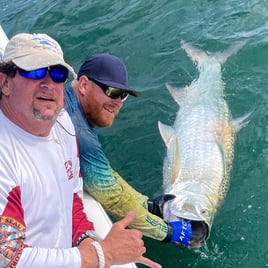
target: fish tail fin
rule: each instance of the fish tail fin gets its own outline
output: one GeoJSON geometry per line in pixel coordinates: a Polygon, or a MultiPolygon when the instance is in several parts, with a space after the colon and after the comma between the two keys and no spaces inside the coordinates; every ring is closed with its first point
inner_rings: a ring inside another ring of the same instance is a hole
{"type": "Polygon", "coordinates": [[[229,48],[224,51],[220,53],[215,53],[215,55],[217,59],[221,64],[225,63],[228,58],[233,55],[237,53],[248,41],[249,40],[242,40],[244,41],[239,41],[230,46],[229,48]]]}
{"type": "Polygon", "coordinates": [[[236,54],[248,41],[248,40],[239,41],[230,46],[229,48],[222,52],[211,53],[207,53],[201,50],[182,40],[181,43],[181,48],[184,49],[187,54],[199,67],[201,66],[203,61],[207,60],[209,57],[213,57],[217,59],[220,64],[221,64],[225,63],[228,58],[232,55],[236,54]]]}
{"type": "Polygon", "coordinates": [[[186,53],[195,63],[200,64],[202,61],[207,59],[208,58],[208,54],[200,49],[197,48],[193,46],[189,43],[182,40],[181,43],[181,48],[185,50],[186,53]]]}

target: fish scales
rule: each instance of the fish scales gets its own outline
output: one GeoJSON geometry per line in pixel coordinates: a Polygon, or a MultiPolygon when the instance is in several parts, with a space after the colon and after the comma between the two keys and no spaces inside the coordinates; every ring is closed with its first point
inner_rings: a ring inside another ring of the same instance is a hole
{"type": "Polygon", "coordinates": [[[167,147],[167,151],[163,166],[163,183],[164,193],[174,194],[176,198],[164,204],[164,219],[169,222],[180,219],[192,221],[193,237],[189,247],[200,247],[209,237],[211,228],[216,211],[224,198],[228,190],[234,150],[235,136],[238,130],[245,124],[250,113],[240,118],[233,120],[224,96],[224,84],[222,80],[221,66],[229,56],[236,53],[246,42],[239,42],[222,53],[208,54],[186,43],[182,43],[182,47],[197,65],[200,75],[190,85],[182,89],[176,89],[167,83],[167,88],[174,99],[180,106],[173,126],[168,126],[159,122],[160,133],[167,147]]]}

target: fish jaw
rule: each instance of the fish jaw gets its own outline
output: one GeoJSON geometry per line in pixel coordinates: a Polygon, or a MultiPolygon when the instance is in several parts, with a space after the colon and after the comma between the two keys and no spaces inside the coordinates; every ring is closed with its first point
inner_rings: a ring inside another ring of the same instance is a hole
{"type": "MultiPolygon", "coordinates": [[[[198,191],[194,189],[198,186],[194,183],[193,185],[187,185],[186,189],[180,189],[179,193],[175,194],[176,198],[164,204],[163,211],[163,217],[165,221],[169,222],[181,220],[190,221],[192,228],[192,239],[190,243],[190,248],[199,248],[209,237],[211,228],[216,211],[216,206],[218,202],[217,195],[213,195],[211,191],[208,191],[207,186],[203,185],[198,191]],[[206,192],[210,192],[210,194],[205,194],[206,192]]],[[[169,194],[174,194],[172,190],[169,194]]]]}

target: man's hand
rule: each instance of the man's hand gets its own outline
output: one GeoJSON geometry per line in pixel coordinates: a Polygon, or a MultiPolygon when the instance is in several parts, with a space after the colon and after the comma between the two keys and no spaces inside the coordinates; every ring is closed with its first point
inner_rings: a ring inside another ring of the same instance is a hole
{"type": "Polygon", "coordinates": [[[177,196],[170,194],[165,194],[160,196],[159,196],[153,199],[148,199],[147,203],[148,205],[148,211],[162,218],[163,218],[163,207],[165,203],[166,202],[174,199],[177,196]]]}
{"type": "MultiPolygon", "coordinates": [[[[132,262],[140,263],[153,268],[161,268],[161,265],[143,256],[146,251],[142,238],[142,234],[140,231],[133,229],[126,229],[133,221],[135,218],[135,212],[129,212],[127,216],[121,220],[113,224],[111,229],[105,238],[105,239],[99,242],[102,248],[104,254],[105,262],[105,266],[110,267],[111,265],[131,263],[132,262]]],[[[91,244],[92,240],[90,239],[84,239],[78,247],[82,258],[82,268],[98,267],[97,263],[98,259],[93,247],[91,244]],[[88,241],[87,243],[84,241],[88,241]]]]}
{"type": "Polygon", "coordinates": [[[192,232],[191,225],[189,221],[174,221],[176,222],[171,222],[167,223],[172,227],[172,233],[170,242],[175,242],[173,243],[181,244],[187,247],[188,247],[189,243],[189,242],[192,238],[192,232]]]}

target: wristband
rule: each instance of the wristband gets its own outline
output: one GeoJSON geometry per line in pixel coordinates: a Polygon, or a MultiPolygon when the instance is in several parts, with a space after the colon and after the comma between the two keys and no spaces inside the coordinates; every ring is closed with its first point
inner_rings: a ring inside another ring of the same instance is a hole
{"type": "Polygon", "coordinates": [[[98,258],[99,263],[98,268],[105,268],[105,260],[103,251],[101,246],[99,242],[95,241],[90,244],[93,245],[96,250],[96,251],[98,258]]]}
{"type": "Polygon", "coordinates": [[[96,232],[92,230],[89,230],[87,231],[80,236],[77,241],[77,246],[79,246],[79,245],[83,240],[87,238],[91,238],[96,241],[100,241],[101,240],[97,233],[96,232]]]}
{"type": "Polygon", "coordinates": [[[173,234],[173,230],[172,226],[167,223],[167,227],[168,229],[167,234],[164,240],[161,241],[167,243],[171,242],[172,234],[173,234]]]}

